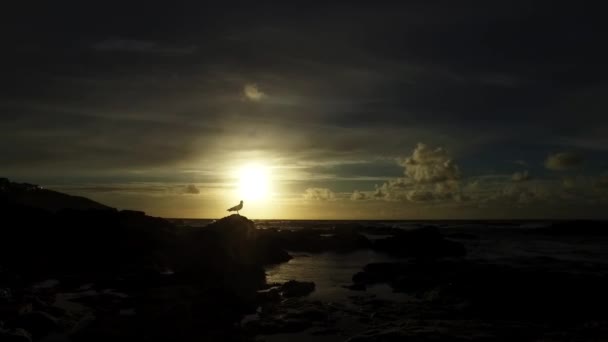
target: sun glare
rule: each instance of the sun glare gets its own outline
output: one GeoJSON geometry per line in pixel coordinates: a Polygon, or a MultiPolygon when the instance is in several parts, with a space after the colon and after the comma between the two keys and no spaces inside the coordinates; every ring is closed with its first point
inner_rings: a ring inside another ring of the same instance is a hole
{"type": "Polygon", "coordinates": [[[270,172],[266,167],[259,165],[248,165],[241,168],[238,173],[239,183],[239,194],[243,200],[258,201],[269,199],[271,193],[270,186],[270,172]]]}

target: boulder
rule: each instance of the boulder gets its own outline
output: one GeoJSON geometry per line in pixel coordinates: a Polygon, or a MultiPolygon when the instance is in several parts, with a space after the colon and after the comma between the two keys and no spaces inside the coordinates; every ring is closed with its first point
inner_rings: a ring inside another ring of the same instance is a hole
{"type": "Polygon", "coordinates": [[[19,316],[16,325],[20,328],[22,328],[28,331],[36,338],[47,335],[49,333],[58,329],[58,319],[45,312],[39,311],[33,311],[19,316]]]}
{"type": "Polygon", "coordinates": [[[298,297],[305,296],[311,293],[315,290],[315,282],[302,282],[294,280],[290,280],[282,285],[280,288],[281,294],[285,297],[298,297]]]}
{"type": "Polygon", "coordinates": [[[12,331],[5,329],[0,328],[0,341],[5,342],[31,342],[32,340],[31,336],[26,330],[19,328],[16,329],[12,331]]]}

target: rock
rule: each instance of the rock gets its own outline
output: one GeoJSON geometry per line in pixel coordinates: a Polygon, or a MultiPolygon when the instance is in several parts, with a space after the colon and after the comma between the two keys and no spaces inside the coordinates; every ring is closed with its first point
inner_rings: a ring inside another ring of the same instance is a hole
{"type": "Polygon", "coordinates": [[[246,323],[247,329],[257,334],[267,334],[290,333],[299,332],[310,328],[314,326],[324,326],[329,320],[330,313],[322,303],[293,298],[282,302],[267,312],[260,313],[258,320],[253,320],[246,323]]]}
{"type": "Polygon", "coordinates": [[[431,226],[425,227],[409,231],[404,231],[391,237],[375,240],[373,243],[373,249],[393,256],[406,257],[404,256],[421,257],[436,257],[459,256],[463,256],[467,253],[463,244],[457,242],[444,239],[437,227],[431,226]]]}
{"type": "Polygon", "coordinates": [[[11,300],[12,298],[12,292],[10,288],[0,288],[0,302],[7,302],[11,300]]]}
{"type": "Polygon", "coordinates": [[[16,325],[20,328],[22,328],[30,332],[36,338],[46,335],[50,332],[56,330],[58,327],[58,322],[56,318],[47,313],[40,311],[33,311],[19,316],[16,325]]]}
{"type": "Polygon", "coordinates": [[[287,313],[284,317],[287,319],[305,320],[312,321],[326,321],[328,316],[327,312],[315,307],[306,307],[294,312],[287,313]]]}
{"type": "Polygon", "coordinates": [[[284,297],[298,297],[305,296],[311,293],[315,290],[315,282],[303,282],[291,280],[282,285],[280,289],[281,292],[284,297]]]}
{"type": "Polygon", "coordinates": [[[608,236],[608,224],[604,221],[579,220],[575,221],[566,221],[556,222],[547,227],[538,228],[529,230],[530,233],[547,235],[552,236],[608,236]]]}
{"type": "Polygon", "coordinates": [[[0,341],[5,342],[30,342],[32,341],[31,336],[26,330],[19,328],[15,329],[14,331],[10,331],[5,329],[0,328],[0,341]]]}
{"type": "Polygon", "coordinates": [[[269,239],[265,239],[263,233],[257,229],[252,221],[241,215],[234,214],[219,220],[199,230],[193,232],[187,239],[185,248],[193,250],[197,252],[204,252],[200,246],[206,246],[209,254],[217,254],[217,257],[225,256],[236,262],[243,264],[255,264],[266,265],[279,263],[288,261],[292,258],[285,250],[269,239]]]}
{"type": "Polygon", "coordinates": [[[262,302],[276,302],[281,300],[280,289],[276,287],[268,289],[257,291],[258,297],[258,299],[262,302]]]}
{"type": "Polygon", "coordinates": [[[407,262],[375,263],[366,265],[362,271],[353,276],[353,283],[363,286],[378,283],[387,283],[397,292],[405,292],[416,296],[428,305],[439,304],[443,310],[451,309],[467,316],[501,319],[515,319],[539,317],[546,319],[564,319],[569,318],[584,319],[594,317],[608,317],[604,309],[608,304],[608,294],[605,290],[608,286],[608,276],[596,273],[580,274],[560,272],[534,267],[526,268],[495,264],[487,264],[465,260],[412,260],[407,262]]]}
{"type": "Polygon", "coordinates": [[[508,322],[494,322],[490,324],[478,321],[456,320],[409,320],[396,326],[386,326],[381,328],[373,329],[345,340],[348,342],[381,342],[404,341],[438,341],[473,342],[527,340],[523,338],[537,335],[539,329],[523,325],[518,325],[508,322]]]}
{"type": "Polygon", "coordinates": [[[56,212],[65,209],[92,210],[113,210],[112,208],[83,197],[75,196],[70,195],[46,189],[34,184],[9,182],[5,177],[0,183],[0,200],[31,207],[38,208],[51,212],[56,212]]]}
{"type": "Polygon", "coordinates": [[[344,285],[341,287],[354,291],[364,291],[366,290],[366,286],[364,284],[360,283],[356,283],[348,285],[344,285]]]}
{"type": "Polygon", "coordinates": [[[274,317],[273,319],[269,319],[249,322],[245,325],[247,329],[257,334],[262,334],[267,335],[287,333],[294,333],[303,331],[312,327],[313,323],[309,320],[292,318],[288,319],[274,317]]]}

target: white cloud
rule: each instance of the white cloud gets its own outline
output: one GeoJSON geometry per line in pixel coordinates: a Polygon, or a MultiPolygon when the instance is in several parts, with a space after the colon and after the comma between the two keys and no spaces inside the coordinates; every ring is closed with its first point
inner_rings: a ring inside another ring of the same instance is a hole
{"type": "Polygon", "coordinates": [[[259,101],[263,99],[267,96],[264,92],[262,92],[256,84],[248,84],[244,86],[243,92],[247,99],[254,101],[259,101]]]}
{"type": "Polygon", "coordinates": [[[433,149],[422,143],[418,143],[412,155],[404,160],[401,165],[405,167],[405,176],[411,179],[418,183],[434,183],[460,179],[460,173],[458,167],[443,148],[440,147],[433,149]]]}
{"type": "Polygon", "coordinates": [[[422,143],[418,143],[411,155],[406,158],[400,163],[404,168],[404,177],[398,178],[384,183],[381,187],[377,187],[373,197],[380,199],[401,200],[407,200],[413,202],[423,202],[455,200],[459,201],[463,199],[460,188],[460,173],[458,165],[451,159],[446,150],[440,147],[436,148],[432,148],[422,143]]]}
{"type": "Polygon", "coordinates": [[[331,200],[335,199],[335,193],[330,190],[326,188],[307,188],[304,193],[303,196],[305,200],[319,200],[324,201],[331,200]]]}
{"type": "Polygon", "coordinates": [[[361,200],[365,200],[369,199],[369,197],[367,193],[356,190],[351,194],[351,195],[350,199],[354,201],[361,200]]]}

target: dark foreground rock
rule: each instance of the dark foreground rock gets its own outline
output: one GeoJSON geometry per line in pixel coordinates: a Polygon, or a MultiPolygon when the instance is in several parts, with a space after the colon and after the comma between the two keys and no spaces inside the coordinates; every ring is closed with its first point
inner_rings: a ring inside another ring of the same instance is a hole
{"type": "Polygon", "coordinates": [[[577,326],[567,329],[551,326],[541,323],[498,320],[436,319],[432,320],[409,319],[372,329],[347,339],[347,342],[381,342],[404,341],[444,341],[467,342],[477,342],[502,341],[506,342],[517,341],[548,341],[595,340],[599,336],[606,336],[605,327],[577,326]]]}
{"type": "MultiPolygon", "coordinates": [[[[564,320],[575,321],[589,319],[608,319],[608,313],[605,309],[608,305],[608,277],[594,272],[576,273],[568,273],[546,268],[529,267],[529,268],[477,263],[466,261],[444,260],[440,261],[416,261],[392,263],[376,263],[365,266],[364,270],[353,276],[353,283],[359,286],[381,283],[388,283],[395,291],[410,293],[422,299],[431,301],[440,306],[443,310],[461,318],[478,318],[542,320],[564,320]]],[[[580,270],[585,270],[581,264],[580,270]]]]}
{"type": "Polygon", "coordinates": [[[549,226],[530,230],[529,233],[546,235],[549,236],[579,236],[604,237],[608,236],[608,221],[576,220],[574,221],[563,221],[550,224],[549,226]]]}
{"type": "Polygon", "coordinates": [[[302,282],[294,280],[290,280],[282,285],[280,288],[280,291],[283,296],[288,298],[291,297],[298,297],[305,296],[311,293],[315,290],[315,282],[302,282]]]}
{"type": "MultiPolygon", "coordinates": [[[[235,215],[219,220],[207,227],[178,230],[173,224],[161,218],[151,217],[142,212],[117,210],[98,207],[86,201],[54,194],[48,195],[91,204],[86,210],[48,208],[44,205],[32,206],[20,200],[9,191],[0,196],[0,288],[0,340],[8,341],[42,340],[51,334],[76,342],[137,340],[156,341],[243,341],[250,340],[252,336],[237,327],[244,315],[254,312],[260,301],[257,291],[266,288],[264,265],[288,261],[292,257],[281,248],[264,239],[251,221],[244,217],[235,215]]],[[[30,192],[29,203],[33,203],[30,197],[50,194],[30,185],[18,191],[30,192]]],[[[297,285],[292,291],[302,295],[308,289],[297,285]]]]}

